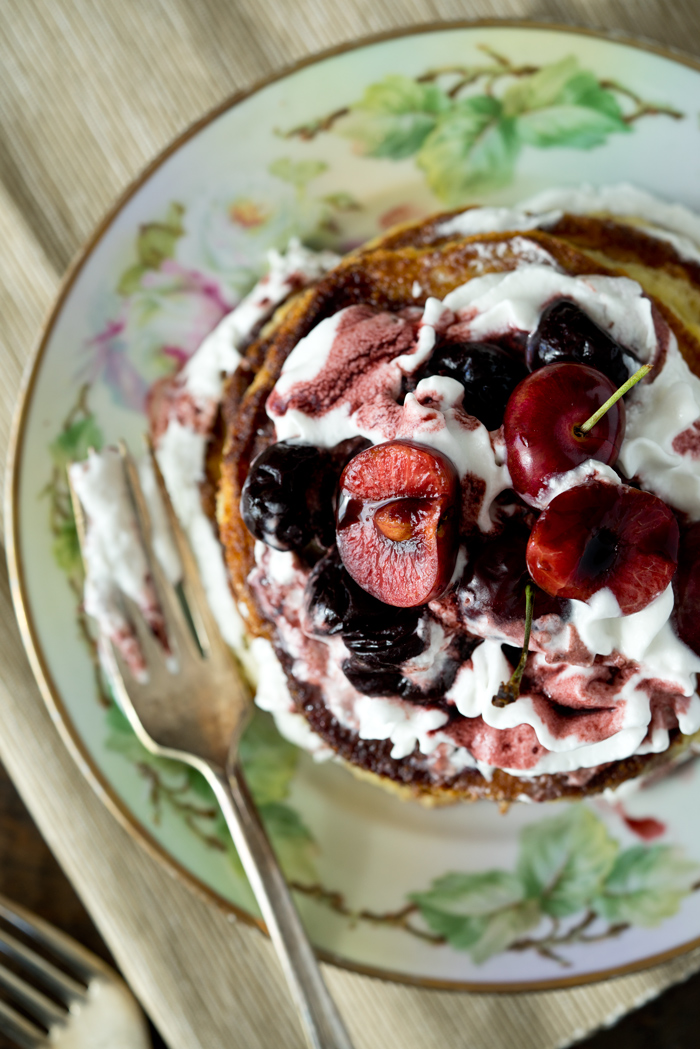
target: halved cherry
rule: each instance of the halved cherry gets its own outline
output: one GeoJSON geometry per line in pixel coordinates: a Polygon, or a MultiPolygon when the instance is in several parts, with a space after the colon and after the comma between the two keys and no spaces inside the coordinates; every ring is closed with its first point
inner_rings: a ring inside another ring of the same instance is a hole
{"type": "Polygon", "coordinates": [[[626,486],[595,481],[569,489],[553,499],[537,520],[527,545],[527,565],[534,582],[551,595],[567,599],[587,600],[600,589],[607,587],[612,591],[624,616],[641,610],[666,589],[675,573],[678,560],[679,529],[675,516],[663,501],[652,494],[626,486]]]}
{"type": "Polygon", "coordinates": [[[459,485],[456,471],[450,460],[440,452],[412,442],[397,440],[372,447],[352,458],[341,475],[337,522],[337,542],[340,555],[347,571],[363,589],[385,603],[399,607],[412,607],[424,604],[441,594],[450,582],[458,551],[458,505],[459,485]]]}

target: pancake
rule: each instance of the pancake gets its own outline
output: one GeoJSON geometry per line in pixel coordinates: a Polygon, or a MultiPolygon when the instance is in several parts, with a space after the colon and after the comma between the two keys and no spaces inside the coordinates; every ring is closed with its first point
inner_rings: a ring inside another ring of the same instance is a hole
{"type": "MultiPolygon", "coordinates": [[[[570,278],[630,278],[640,284],[659,326],[665,321],[692,373],[700,376],[700,264],[637,218],[620,219],[608,214],[562,214],[544,228],[506,230],[462,235],[456,227],[460,213],[448,213],[396,228],[345,257],[333,269],[287,299],[247,348],[243,361],[228,383],[221,410],[223,437],[209,447],[207,495],[216,490],[216,516],[230,582],[250,636],[270,642],[282,667],[293,707],[327,749],[358,772],[402,794],[433,804],[482,798],[505,802],[526,798],[535,801],[585,797],[674,763],[687,753],[700,734],[681,730],[677,716],[665,714],[666,745],[589,765],[552,773],[522,774],[500,762],[477,762],[477,767],[456,768],[450,761],[441,762],[417,746],[401,757],[392,738],[366,738],[334,713],[327,689],[299,673],[299,654],[290,643],[287,611],[261,599],[260,552],[241,515],[241,492],[255,458],[278,439],[267,406],[291,353],[318,325],[350,307],[368,307],[367,316],[388,313],[414,319],[430,298],[438,299],[491,274],[507,274],[541,262],[570,278]]],[[[469,719],[457,713],[447,691],[415,705],[438,713],[458,743],[463,737],[467,751],[471,742],[469,719]]],[[[289,556],[296,561],[297,589],[303,585],[323,551],[317,548],[289,556]]],[[[664,352],[658,353],[647,381],[653,384],[664,364],[664,352]]],[[[523,725],[519,747],[532,738],[532,725],[523,725]]],[[[682,529],[691,527],[688,513],[677,510],[682,529]]],[[[627,478],[642,488],[638,478],[627,478]]],[[[665,705],[659,697],[656,710],[665,705]]]]}

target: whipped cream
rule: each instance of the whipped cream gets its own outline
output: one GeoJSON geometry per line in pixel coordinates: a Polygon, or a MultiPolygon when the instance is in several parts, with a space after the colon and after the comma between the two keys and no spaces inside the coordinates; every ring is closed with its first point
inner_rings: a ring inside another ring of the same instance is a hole
{"type": "Polygon", "coordinates": [[[679,204],[670,204],[627,182],[613,186],[595,187],[589,185],[555,188],[541,192],[512,208],[474,207],[445,221],[436,228],[439,236],[468,236],[481,233],[513,232],[547,228],[555,225],[565,213],[577,215],[608,215],[612,218],[625,218],[643,226],[645,232],[671,244],[683,260],[700,262],[700,217],[689,209],[679,204]]]}
{"type": "Polygon", "coordinates": [[[691,441],[685,448],[679,438],[688,431],[692,434],[694,425],[700,418],[700,379],[691,372],[672,338],[663,368],[653,383],[632,390],[626,399],[627,421],[625,436],[618,461],[627,476],[638,478],[643,487],[657,495],[671,506],[685,513],[694,521],[700,520],[700,455],[695,454],[691,441]]]}
{"type": "MultiPolygon", "coordinates": [[[[475,278],[446,296],[443,303],[468,325],[469,338],[474,340],[497,336],[513,330],[529,332],[536,328],[545,305],[556,299],[565,298],[573,300],[604,330],[623,346],[632,349],[642,363],[653,360],[659,349],[659,342],[651,303],[637,282],[624,277],[611,277],[596,275],[573,277],[541,264],[527,264],[509,272],[488,274],[475,278]]],[[[658,323],[666,325],[659,317],[658,323]]]]}

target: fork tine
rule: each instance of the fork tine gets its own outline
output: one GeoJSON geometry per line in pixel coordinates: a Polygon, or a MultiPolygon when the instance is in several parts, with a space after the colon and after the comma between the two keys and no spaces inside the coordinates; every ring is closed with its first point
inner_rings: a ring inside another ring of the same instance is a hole
{"type": "Polygon", "coordinates": [[[85,987],[72,978],[8,933],[2,932],[0,936],[0,949],[5,955],[18,961],[53,994],[67,1005],[76,1000],[83,1001],[86,997],[86,991],[85,987]]]}
{"type": "Polygon", "coordinates": [[[140,684],[134,676],[116,645],[111,642],[107,642],[104,653],[105,659],[105,670],[112,686],[117,704],[127,718],[133,730],[142,744],[150,751],[157,754],[162,749],[149,734],[133,702],[138,702],[137,693],[140,684]],[[125,683],[128,678],[129,686],[125,683]]]}
{"type": "Polygon", "coordinates": [[[14,1044],[20,1049],[44,1049],[49,1043],[45,1033],[6,1003],[0,999],[0,1032],[13,1039],[14,1044]]]}
{"type": "MultiPolygon", "coordinates": [[[[147,623],[138,605],[129,596],[122,592],[119,596],[125,612],[135,632],[149,674],[149,682],[152,686],[158,678],[168,679],[164,676],[168,673],[166,661],[167,654],[159,640],[155,637],[147,623]]],[[[129,687],[136,695],[140,682],[135,680],[132,672],[128,672],[129,687]]]]}
{"type": "Polygon", "coordinates": [[[67,1016],[66,1010],[61,1008],[48,997],[33,987],[25,980],[0,963],[0,986],[4,987],[33,1019],[50,1029],[53,1024],[64,1022],[67,1016]]]}
{"type": "Polygon", "coordinates": [[[148,567],[154,583],[160,606],[166,621],[169,640],[179,650],[193,657],[198,656],[197,644],[187,620],[174,587],[167,578],[153,549],[151,516],[143,492],[135,463],[125,443],[121,440],[118,446],[122,461],[127,485],[134,509],[148,567]]]}
{"type": "MultiPolygon", "coordinates": [[[[149,571],[153,577],[161,610],[165,620],[169,641],[174,644],[178,652],[196,654],[196,645],[173,588],[164,575],[150,543],[150,519],[140,486],[135,490],[134,485],[135,467],[128,452],[125,448],[122,458],[129,493],[132,498],[149,571]]],[[[122,592],[120,598],[126,607],[127,615],[138,638],[144,658],[151,670],[162,663],[164,654],[160,643],[156,643],[150,630],[145,627],[142,613],[138,606],[122,592]]],[[[81,557],[85,565],[86,535],[86,521],[83,506],[72,482],[69,468],[67,476],[81,557]]]]}
{"type": "Polygon", "coordinates": [[[39,944],[48,947],[59,960],[67,965],[86,982],[95,977],[103,974],[107,969],[100,960],[71,938],[49,923],[29,912],[19,905],[10,902],[4,895],[0,894],[0,917],[39,944]]]}
{"type": "Polygon", "coordinates": [[[230,664],[231,654],[221,635],[217,622],[211,611],[202,580],[201,574],[189,541],[176,514],[158,462],[150,436],[146,436],[146,442],[157,483],[182,566],[183,576],[183,585],[188,605],[203,652],[213,658],[223,658],[230,664]]]}

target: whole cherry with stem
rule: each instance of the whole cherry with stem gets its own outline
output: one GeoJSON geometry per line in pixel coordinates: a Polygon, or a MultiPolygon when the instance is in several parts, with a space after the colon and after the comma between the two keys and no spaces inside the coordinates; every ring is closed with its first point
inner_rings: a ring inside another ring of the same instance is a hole
{"type": "Polygon", "coordinates": [[[570,362],[561,362],[545,366],[530,374],[516,387],[507,404],[504,420],[507,462],[514,489],[528,501],[536,505],[541,505],[551,478],[569,471],[591,458],[612,466],[617,459],[625,428],[625,413],[621,398],[652,369],[650,364],[644,365],[617,389],[603,373],[586,365],[570,362]]]}

